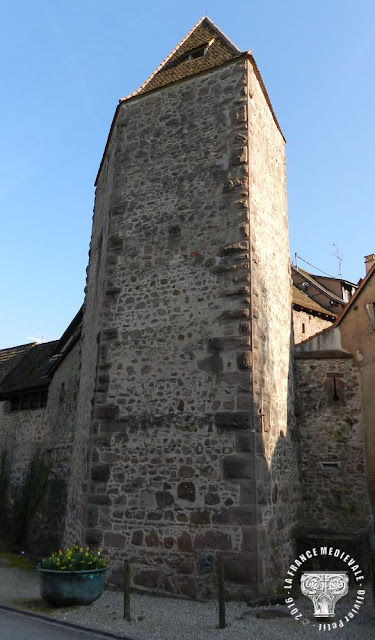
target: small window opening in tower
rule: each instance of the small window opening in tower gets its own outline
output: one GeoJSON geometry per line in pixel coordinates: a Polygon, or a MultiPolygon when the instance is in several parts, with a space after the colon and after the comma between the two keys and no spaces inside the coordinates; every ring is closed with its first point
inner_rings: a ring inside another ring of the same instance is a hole
{"type": "Polygon", "coordinates": [[[59,401],[61,404],[64,400],[65,396],[65,383],[63,382],[60,387],[59,397],[59,401]]]}
{"type": "Polygon", "coordinates": [[[305,333],[305,323],[302,323],[302,333],[305,333]]]}
{"type": "Polygon", "coordinates": [[[336,379],[334,376],[333,381],[334,390],[333,399],[334,401],[338,401],[340,399],[338,394],[337,392],[336,379]]]}

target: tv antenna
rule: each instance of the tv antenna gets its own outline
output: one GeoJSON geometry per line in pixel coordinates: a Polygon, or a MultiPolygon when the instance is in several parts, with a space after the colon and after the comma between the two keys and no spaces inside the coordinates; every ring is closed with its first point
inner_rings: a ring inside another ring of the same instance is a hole
{"type": "Polygon", "coordinates": [[[342,278],[342,254],[340,250],[339,250],[337,246],[333,241],[332,246],[333,244],[334,251],[331,255],[335,256],[338,262],[338,276],[341,280],[342,278]]]}

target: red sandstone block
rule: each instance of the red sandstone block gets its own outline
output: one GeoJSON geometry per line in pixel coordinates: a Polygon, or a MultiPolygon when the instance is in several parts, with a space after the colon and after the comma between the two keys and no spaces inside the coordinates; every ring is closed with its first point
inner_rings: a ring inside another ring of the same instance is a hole
{"type": "Polygon", "coordinates": [[[216,530],[210,530],[196,536],[194,540],[194,548],[199,549],[228,550],[232,549],[232,541],[230,535],[222,533],[216,530]]]}
{"type": "Polygon", "coordinates": [[[124,535],[118,533],[112,532],[106,532],[104,536],[104,544],[106,547],[110,547],[114,548],[123,549],[125,546],[126,539],[124,535]]]}
{"type": "Polygon", "coordinates": [[[191,552],[193,548],[192,545],[192,541],[190,536],[188,533],[184,532],[178,539],[178,547],[180,551],[185,552],[191,552]]]}

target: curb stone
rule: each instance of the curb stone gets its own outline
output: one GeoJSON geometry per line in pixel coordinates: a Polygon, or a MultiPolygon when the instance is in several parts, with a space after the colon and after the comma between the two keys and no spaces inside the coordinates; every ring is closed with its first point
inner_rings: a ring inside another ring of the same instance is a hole
{"type": "Polygon", "coordinates": [[[82,625],[65,621],[53,619],[44,615],[0,604],[0,611],[7,611],[13,613],[40,620],[49,623],[50,625],[63,627],[87,633],[94,637],[101,638],[109,638],[113,640],[135,640],[129,636],[119,635],[109,632],[103,631],[82,625]]]}

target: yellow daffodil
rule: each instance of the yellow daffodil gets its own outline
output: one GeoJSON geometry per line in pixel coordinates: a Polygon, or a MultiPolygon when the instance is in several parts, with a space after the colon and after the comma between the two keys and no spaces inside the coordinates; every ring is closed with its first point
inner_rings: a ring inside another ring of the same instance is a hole
{"type": "Polygon", "coordinates": [[[100,546],[97,552],[90,551],[89,545],[85,545],[81,547],[77,544],[76,544],[71,547],[67,547],[65,550],[59,549],[57,553],[53,552],[49,558],[44,558],[41,562],[41,567],[45,569],[64,571],[84,570],[90,568],[89,570],[103,568],[107,565],[107,559],[104,559],[101,553],[102,549],[100,546]]]}

